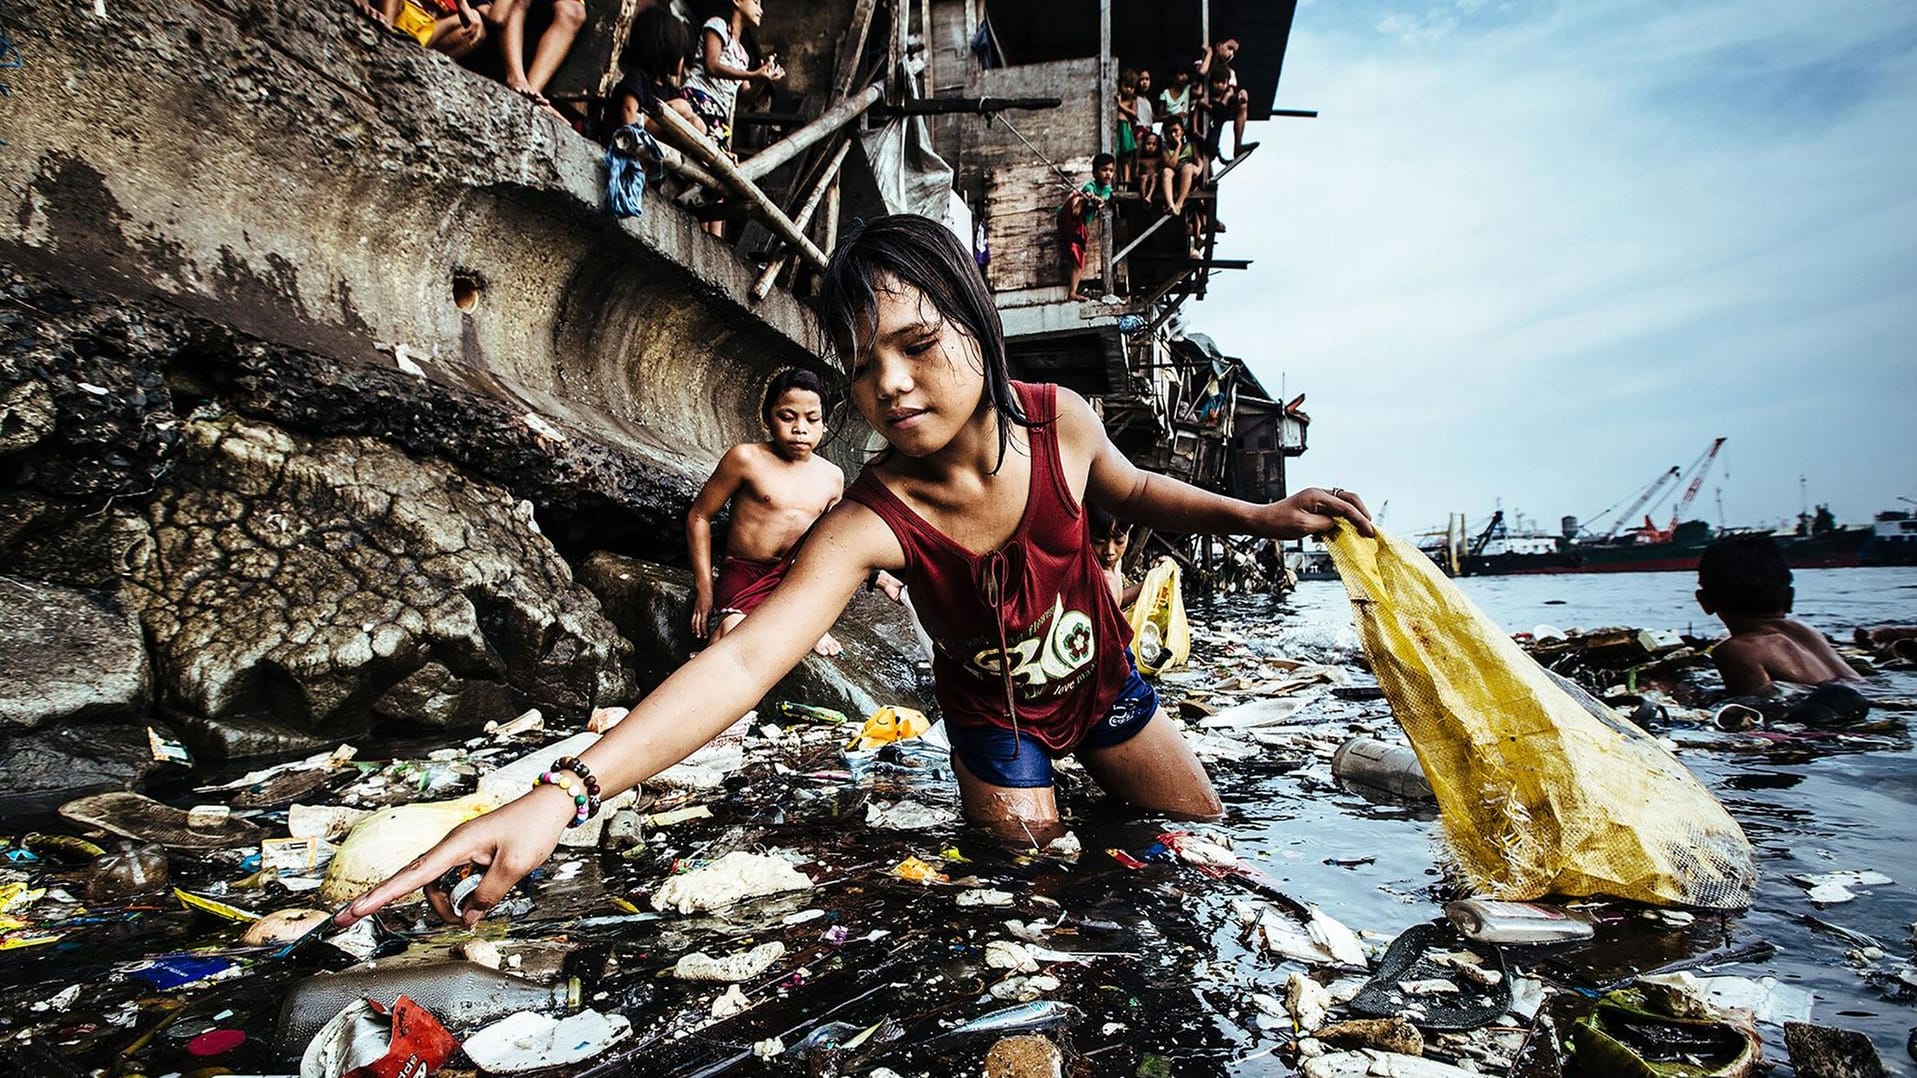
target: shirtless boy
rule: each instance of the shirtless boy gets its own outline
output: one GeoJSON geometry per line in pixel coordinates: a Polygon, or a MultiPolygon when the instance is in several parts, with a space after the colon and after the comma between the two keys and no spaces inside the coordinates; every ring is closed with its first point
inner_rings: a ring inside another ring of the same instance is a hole
{"type": "MultiPolygon", "coordinates": [[[[764,393],[761,414],[769,435],[766,441],[737,444],[725,454],[695,500],[687,517],[687,538],[695,581],[691,626],[695,637],[716,641],[729,632],[772,592],[783,574],[785,558],[814,522],[842,499],[845,481],[840,468],[814,453],[825,435],[823,382],[814,372],[790,367],[774,376],[764,393]],[[714,582],[710,522],[731,502],[732,512],[724,556],[714,582]]],[[[841,645],[827,632],[812,648],[820,655],[837,655],[841,645]]]]}
{"type": "Polygon", "coordinates": [[[1777,683],[1813,686],[1862,680],[1821,633],[1790,616],[1794,598],[1791,572],[1777,543],[1769,535],[1744,535],[1719,539],[1709,546],[1700,559],[1696,597],[1705,614],[1718,615],[1732,635],[1710,652],[1732,697],[1770,693],[1777,683]]]}

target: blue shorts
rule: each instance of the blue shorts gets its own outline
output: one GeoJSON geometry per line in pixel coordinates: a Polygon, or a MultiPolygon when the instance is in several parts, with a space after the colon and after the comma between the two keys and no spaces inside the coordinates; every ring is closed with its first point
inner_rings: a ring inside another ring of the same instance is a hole
{"type": "MultiPolygon", "coordinates": [[[[1055,755],[1033,736],[1022,731],[1016,735],[1009,729],[993,725],[947,726],[953,752],[971,774],[989,784],[1014,788],[1051,787],[1054,783],[1052,761],[1055,755]]],[[[1104,718],[1088,730],[1081,742],[1069,751],[1110,747],[1125,742],[1142,730],[1159,708],[1156,692],[1139,674],[1127,650],[1130,675],[1104,718]]]]}

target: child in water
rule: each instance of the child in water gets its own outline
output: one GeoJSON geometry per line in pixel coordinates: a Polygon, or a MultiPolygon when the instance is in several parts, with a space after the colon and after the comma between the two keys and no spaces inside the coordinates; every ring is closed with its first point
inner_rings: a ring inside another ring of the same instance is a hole
{"type": "MultiPolygon", "coordinates": [[[[1833,686],[1840,691],[1819,697],[1820,704],[1842,697],[1837,718],[1851,717],[1841,713],[1868,706],[1859,693],[1838,684],[1862,680],[1821,633],[1790,616],[1794,600],[1793,577],[1779,545],[1768,535],[1743,535],[1717,539],[1700,557],[1696,598],[1704,613],[1719,616],[1731,635],[1710,652],[1730,695],[1748,697],[1778,694],[1780,683],[1806,687],[1833,686]]],[[[1786,717],[1808,720],[1799,707],[1786,717]]]]}
{"type": "Polygon", "coordinates": [[[1075,753],[1106,792],[1150,812],[1215,818],[1222,807],[1202,767],[1126,657],[1127,630],[1092,549],[1083,506],[1094,503],[1142,524],[1177,531],[1289,538],[1330,531],[1342,521],[1371,535],[1366,508],[1355,495],[1311,489],[1271,505],[1252,505],[1137,469],[1113,446],[1088,402],[1068,389],[1011,382],[999,316],[970,253],[946,227],[919,216],[896,215],[875,219],[834,253],[820,293],[822,320],[849,375],[851,400],[886,445],[807,538],[785,580],[756,612],[648,694],[610,734],[520,798],[466,824],[339,914],[349,923],[422,886],[441,917],[454,918],[447,894],[431,884],[457,865],[489,865],[462,916],[471,925],[550,855],[565,827],[593,810],[581,786],[610,796],[686,757],[755,705],[825,631],[871,572],[901,573],[936,646],[934,669],[965,814],[1024,844],[1062,835],[1052,784],[1052,758],[1075,753]]]}

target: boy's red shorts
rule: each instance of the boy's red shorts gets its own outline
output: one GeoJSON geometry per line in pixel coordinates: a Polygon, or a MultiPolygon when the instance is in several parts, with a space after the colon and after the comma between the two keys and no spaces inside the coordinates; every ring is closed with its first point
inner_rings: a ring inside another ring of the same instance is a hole
{"type": "Polygon", "coordinates": [[[790,558],[756,560],[726,556],[722,560],[714,590],[714,618],[722,618],[730,613],[749,614],[771,594],[790,567],[790,558]]]}
{"type": "Polygon", "coordinates": [[[1084,267],[1089,237],[1089,230],[1081,215],[1061,210],[1058,220],[1062,256],[1068,265],[1074,268],[1084,267]]]}

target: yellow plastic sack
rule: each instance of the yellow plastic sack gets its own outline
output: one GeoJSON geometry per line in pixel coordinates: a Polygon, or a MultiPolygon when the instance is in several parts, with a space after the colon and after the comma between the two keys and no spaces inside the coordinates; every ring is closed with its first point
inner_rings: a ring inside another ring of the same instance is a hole
{"type": "Polygon", "coordinates": [[[1145,577],[1136,602],[1126,617],[1133,630],[1132,650],[1137,667],[1142,673],[1151,675],[1183,665],[1189,656],[1190,632],[1182,599],[1181,578],[1178,565],[1168,557],[1154,564],[1145,577]]]}
{"type": "Polygon", "coordinates": [[[1475,887],[1500,899],[1529,900],[1549,895],[1607,895],[1650,903],[1726,909],[1748,907],[1755,879],[1752,848],[1738,824],[1692,774],[1655,740],[1586,694],[1544,670],[1466,599],[1429,558],[1409,543],[1381,532],[1375,542],[1341,527],[1327,547],[1349,594],[1365,653],[1435,792],[1449,847],[1475,887]]]}

